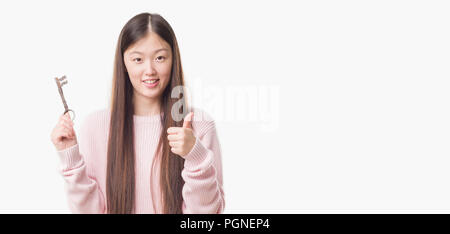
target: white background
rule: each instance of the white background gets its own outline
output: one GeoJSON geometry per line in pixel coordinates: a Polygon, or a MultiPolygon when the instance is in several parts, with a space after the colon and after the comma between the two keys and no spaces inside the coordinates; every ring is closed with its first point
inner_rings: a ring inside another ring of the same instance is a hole
{"type": "MultiPolygon", "coordinates": [[[[259,106],[271,109],[277,118],[271,131],[262,129],[265,117],[259,112],[257,118],[225,119],[207,103],[210,97],[197,97],[193,102],[216,118],[222,150],[226,213],[450,213],[450,145],[450,45],[450,4],[446,1],[219,1],[121,1],[0,1],[0,93],[1,109],[0,134],[0,213],[69,213],[62,177],[58,173],[58,158],[50,139],[50,133],[63,109],[53,77],[67,75],[69,84],[63,88],[69,105],[76,113],[75,128],[77,132],[85,116],[108,105],[110,95],[114,50],[121,28],[132,16],[144,12],[159,13],[169,21],[176,33],[180,46],[183,65],[188,87],[199,81],[205,88],[201,90],[193,88],[194,95],[215,86],[224,90],[228,87],[275,87],[279,92],[267,101],[262,98],[257,100],[259,106]]],[[[226,111],[238,113],[243,112],[237,108],[226,111]]]]}

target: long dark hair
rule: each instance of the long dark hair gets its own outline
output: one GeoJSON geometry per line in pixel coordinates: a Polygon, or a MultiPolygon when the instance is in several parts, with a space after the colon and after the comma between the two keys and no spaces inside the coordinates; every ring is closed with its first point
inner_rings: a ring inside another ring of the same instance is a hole
{"type": "MultiPolygon", "coordinates": [[[[184,163],[184,159],[170,151],[167,138],[167,128],[172,127],[182,127],[182,122],[173,120],[171,113],[172,106],[177,102],[183,101],[182,108],[187,107],[186,99],[178,100],[170,97],[172,89],[177,86],[184,86],[184,81],[178,44],[173,30],[166,20],[158,14],[142,13],[131,18],[122,29],[118,41],[115,56],[111,102],[111,115],[107,157],[107,175],[106,179],[107,213],[134,213],[135,183],[134,125],[133,120],[134,108],[132,104],[133,88],[124,63],[123,55],[127,48],[146,35],[150,30],[157,34],[171,46],[172,52],[172,67],[170,80],[161,96],[161,110],[164,114],[161,117],[162,130],[158,145],[158,152],[162,152],[160,160],[160,178],[163,213],[182,213],[182,190],[184,183],[181,174],[184,163]]],[[[186,114],[186,109],[180,111],[186,114]]]]}

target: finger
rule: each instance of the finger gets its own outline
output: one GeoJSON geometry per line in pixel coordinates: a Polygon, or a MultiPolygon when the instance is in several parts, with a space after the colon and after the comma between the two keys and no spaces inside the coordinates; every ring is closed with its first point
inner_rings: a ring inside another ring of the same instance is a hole
{"type": "Polygon", "coordinates": [[[63,123],[62,126],[66,129],[70,131],[74,130],[73,129],[72,126],[68,125],[67,123],[63,123]]]}
{"type": "Polygon", "coordinates": [[[69,129],[73,128],[72,127],[68,122],[69,121],[61,120],[58,124],[59,126],[66,127],[69,129]]]}
{"type": "Polygon", "coordinates": [[[178,155],[180,152],[177,148],[171,148],[171,152],[178,155]]]}
{"type": "Polygon", "coordinates": [[[68,113],[64,113],[66,114],[61,115],[61,119],[68,119],[69,115],[68,117],[68,113]]]}
{"type": "Polygon", "coordinates": [[[63,119],[59,122],[62,124],[66,124],[70,126],[74,125],[73,124],[70,120],[64,119],[63,119]]]}
{"type": "Polygon", "coordinates": [[[73,126],[74,124],[72,120],[70,119],[64,121],[73,126]]]}
{"type": "Polygon", "coordinates": [[[171,141],[175,141],[183,139],[182,138],[182,137],[176,134],[170,134],[172,135],[168,135],[168,140],[171,141]]]}
{"type": "Polygon", "coordinates": [[[170,134],[176,134],[180,132],[181,130],[181,128],[179,127],[170,127],[167,129],[167,133],[170,134]]]}
{"type": "Polygon", "coordinates": [[[73,126],[74,125],[72,121],[71,120],[63,119],[62,121],[67,124],[71,126],[73,126]]]}
{"type": "Polygon", "coordinates": [[[68,111],[67,113],[62,115],[61,118],[62,119],[66,120],[73,124],[72,118],[71,117],[68,111]]]}
{"type": "Polygon", "coordinates": [[[75,134],[75,133],[74,129],[70,126],[68,126],[68,125],[64,123],[60,125],[60,131],[67,131],[71,134],[70,135],[74,136],[75,134]]]}
{"type": "Polygon", "coordinates": [[[169,145],[172,147],[179,147],[181,144],[181,142],[175,141],[169,141],[169,145]]]}
{"type": "Polygon", "coordinates": [[[65,115],[61,115],[58,121],[61,122],[59,121],[64,121],[65,119],[65,115]]]}
{"type": "Polygon", "coordinates": [[[183,124],[183,128],[191,128],[192,130],[192,121],[194,113],[192,112],[191,112],[185,116],[183,124]]]}
{"type": "Polygon", "coordinates": [[[62,129],[60,133],[60,137],[57,137],[60,139],[65,137],[66,138],[70,138],[70,131],[66,129],[62,129]]]}
{"type": "Polygon", "coordinates": [[[71,137],[72,136],[74,135],[74,132],[72,128],[68,128],[64,127],[64,131],[67,131],[71,137]]]}
{"type": "Polygon", "coordinates": [[[65,119],[70,122],[72,122],[72,120],[68,111],[64,116],[64,120],[65,119]]]}

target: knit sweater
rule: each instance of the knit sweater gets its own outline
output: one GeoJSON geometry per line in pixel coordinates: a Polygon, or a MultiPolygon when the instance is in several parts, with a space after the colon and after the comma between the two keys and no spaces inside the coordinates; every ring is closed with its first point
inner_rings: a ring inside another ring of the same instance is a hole
{"type": "MultiPolygon", "coordinates": [[[[110,109],[102,109],[89,114],[83,122],[77,136],[78,144],[57,152],[60,159],[60,166],[59,170],[63,177],[70,210],[74,213],[106,213],[107,209],[106,196],[107,154],[110,119],[110,109]]],[[[207,113],[197,108],[193,108],[194,116],[192,127],[196,142],[192,149],[185,157],[184,167],[181,174],[185,183],[182,190],[183,203],[182,208],[183,213],[222,213],[225,205],[223,186],[221,152],[214,121],[207,113]]],[[[134,115],[135,167],[135,213],[162,213],[162,202],[160,189],[159,164],[159,159],[161,155],[161,150],[156,151],[162,129],[159,115],[141,116],[134,115]],[[153,169],[152,167],[152,159],[156,159],[153,169]]]]}

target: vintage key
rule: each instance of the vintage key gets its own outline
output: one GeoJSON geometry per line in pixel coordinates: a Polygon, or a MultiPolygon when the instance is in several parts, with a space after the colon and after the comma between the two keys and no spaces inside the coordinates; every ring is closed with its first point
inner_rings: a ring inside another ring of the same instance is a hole
{"type": "Polygon", "coordinates": [[[57,78],[56,76],[55,80],[58,87],[58,90],[60,95],[65,109],[64,113],[65,115],[68,111],[69,112],[69,116],[71,112],[72,114],[71,116],[72,122],[75,118],[75,113],[73,110],[69,109],[63,93],[62,86],[66,85],[68,82],[66,77],[65,75],[60,78],[57,78]]]}

